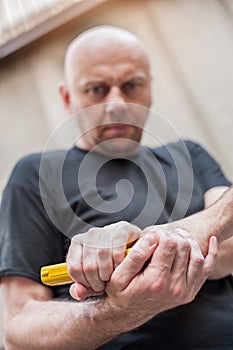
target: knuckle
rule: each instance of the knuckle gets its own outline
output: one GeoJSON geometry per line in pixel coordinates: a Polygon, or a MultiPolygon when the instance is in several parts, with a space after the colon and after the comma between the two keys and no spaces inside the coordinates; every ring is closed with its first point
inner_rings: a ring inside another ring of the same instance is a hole
{"type": "Polygon", "coordinates": [[[194,264],[201,267],[202,266],[204,265],[204,261],[205,261],[204,257],[198,256],[194,256],[193,259],[194,264]]]}
{"type": "Polygon", "coordinates": [[[170,237],[168,237],[168,239],[167,237],[165,241],[164,245],[165,243],[165,248],[169,250],[173,250],[177,249],[177,242],[174,238],[170,237]]]}
{"type": "Polygon", "coordinates": [[[128,236],[129,232],[141,232],[141,229],[135,225],[123,220],[121,221],[117,222],[119,223],[114,224],[117,229],[120,229],[126,232],[128,236]]]}
{"type": "Polygon", "coordinates": [[[190,303],[191,302],[195,299],[196,293],[191,293],[187,295],[184,299],[184,304],[190,303]]]}
{"type": "Polygon", "coordinates": [[[212,252],[211,255],[215,260],[218,256],[218,251],[216,250],[212,252]]]}
{"type": "Polygon", "coordinates": [[[121,225],[130,226],[130,223],[124,220],[120,220],[122,221],[119,221],[120,226],[121,225]]]}
{"type": "Polygon", "coordinates": [[[182,286],[178,285],[177,285],[173,288],[172,293],[172,297],[176,299],[181,299],[183,295],[183,290],[182,286]]]}
{"type": "Polygon", "coordinates": [[[83,238],[83,234],[77,234],[71,238],[71,245],[77,244],[78,242],[78,245],[81,241],[82,236],[83,238]]]}
{"type": "Polygon", "coordinates": [[[117,234],[117,242],[119,242],[123,244],[125,244],[127,242],[128,236],[128,232],[124,229],[122,229],[118,231],[117,234]]]}
{"type": "Polygon", "coordinates": [[[189,251],[191,248],[190,243],[188,241],[184,240],[183,242],[182,240],[181,247],[182,249],[186,251],[189,251]]]}
{"type": "Polygon", "coordinates": [[[189,232],[179,227],[178,226],[175,230],[175,233],[179,234],[180,236],[186,239],[192,238],[189,232]]]}
{"type": "Polygon", "coordinates": [[[163,266],[161,267],[161,271],[160,269],[162,275],[164,276],[168,276],[170,273],[170,264],[169,264],[166,262],[164,262],[163,266]]]}
{"type": "Polygon", "coordinates": [[[212,272],[213,268],[213,266],[209,266],[209,265],[205,267],[205,275],[206,279],[212,272]]]}
{"type": "Polygon", "coordinates": [[[165,279],[163,278],[158,278],[156,282],[157,283],[152,283],[150,287],[149,286],[149,290],[151,290],[153,292],[157,293],[161,295],[165,293],[167,290],[167,283],[165,279]]]}
{"type": "Polygon", "coordinates": [[[87,232],[82,234],[83,236],[79,239],[82,239],[83,244],[84,243],[97,242],[100,235],[103,229],[104,228],[99,228],[94,227],[90,228],[87,232]]]}
{"type": "Polygon", "coordinates": [[[129,258],[136,264],[140,264],[143,260],[144,262],[145,255],[144,251],[140,248],[138,246],[138,248],[133,250],[129,256],[129,258]]]}
{"type": "Polygon", "coordinates": [[[90,263],[86,263],[83,267],[83,268],[85,272],[85,274],[89,275],[93,275],[96,271],[96,266],[94,264],[90,263]]]}
{"type": "Polygon", "coordinates": [[[76,280],[78,279],[82,272],[81,269],[81,267],[76,265],[72,263],[68,263],[70,264],[67,264],[67,267],[69,275],[76,280]]]}
{"type": "Polygon", "coordinates": [[[126,221],[122,220],[120,221],[119,221],[115,223],[108,226],[104,226],[107,227],[113,227],[117,229],[122,228],[126,228],[130,226],[130,224],[126,221]]]}
{"type": "MultiPolygon", "coordinates": [[[[92,234],[96,232],[97,228],[91,227],[93,228],[88,229],[87,233],[90,234],[92,234]]],[[[85,233],[84,232],[84,234],[85,234],[85,233]]]]}
{"type": "Polygon", "coordinates": [[[122,290],[125,286],[125,284],[124,284],[122,279],[120,275],[116,274],[117,275],[112,275],[111,280],[111,284],[117,287],[117,289],[118,289],[122,290]]]}

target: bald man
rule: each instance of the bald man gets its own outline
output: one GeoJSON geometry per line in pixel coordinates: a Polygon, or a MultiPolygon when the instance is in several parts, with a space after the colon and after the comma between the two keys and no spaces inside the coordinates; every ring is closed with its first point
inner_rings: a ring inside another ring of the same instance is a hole
{"type": "Polygon", "coordinates": [[[1,251],[0,268],[4,307],[5,348],[9,350],[39,350],[104,349],[229,349],[233,346],[232,323],[233,319],[232,280],[230,274],[233,268],[231,235],[233,231],[232,188],[214,160],[201,146],[189,141],[175,143],[155,150],[140,145],[143,129],[151,103],[151,79],[149,59],[146,50],[137,37],[125,30],[113,27],[103,26],[86,31],[72,42],[66,52],[64,72],[65,80],[58,88],[69,116],[77,114],[79,133],[76,145],[69,150],[30,155],[20,160],[14,169],[4,192],[1,209],[0,247],[1,251]],[[67,261],[70,273],[75,284],[48,288],[40,283],[40,266],[63,262],[68,252],[67,261]],[[131,251],[125,258],[125,245],[136,241],[131,251]],[[178,196],[177,171],[181,177],[181,197],[178,196]],[[218,239],[220,254],[216,261],[218,239]],[[177,223],[172,226],[167,224],[171,219],[177,223]]]}
{"type": "Polygon", "coordinates": [[[101,27],[95,30],[90,30],[73,41],[68,48],[65,60],[65,82],[59,86],[60,93],[69,114],[73,114],[84,109],[99,105],[99,107],[94,109],[91,118],[78,118],[80,136],[76,144],[81,148],[89,150],[98,145],[98,153],[117,155],[122,152],[128,155],[135,152],[135,148],[139,144],[148,109],[151,104],[151,92],[150,88],[151,78],[149,59],[145,49],[141,42],[134,35],[123,29],[101,27]],[[145,107],[146,113],[142,113],[141,107],[136,114],[136,107],[129,104],[136,104],[145,107]],[[106,139],[110,142],[105,143],[106,139]],[[130,140],[137,141],[134,143],[130,140]]]}

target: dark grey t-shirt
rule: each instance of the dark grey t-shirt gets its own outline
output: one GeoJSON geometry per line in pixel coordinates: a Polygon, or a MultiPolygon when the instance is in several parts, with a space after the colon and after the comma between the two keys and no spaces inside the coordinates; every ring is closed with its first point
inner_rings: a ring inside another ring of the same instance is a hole
{"type": "MultiPolygon", "coordinates": [[[[75,147],[67,151],[56,151],[43,154],[30,155],[20,160],[15,167],[3,194],[0,217],[0,276],[20,275],[40,282],[40,266],[58,263],[64,261],[70,239],[75,234],[83,232],[93,226],[103,226],[122,220],[134,223],[142,228],[154,224],[159,224],[179,219],[203,209],[205,192],[214,186],[227,186],[232,185],[224,176],[218,165],[208,153],[199,145],[190,141],[181,141],[154,149],[141,147],[137,155],[127,158],[108,158],[92,152],[87,152],[75,147]]],[[[232,276],[221,280],[206,283],[196,299],[190,304],[167,312],[160,315],[136,330],[123,335],[105,345],[103,349],[207,349],[233,349],[233,289],[232,276]]],[[[52,287],[54,297],[68,298],[68,286],[52,287]]]]}

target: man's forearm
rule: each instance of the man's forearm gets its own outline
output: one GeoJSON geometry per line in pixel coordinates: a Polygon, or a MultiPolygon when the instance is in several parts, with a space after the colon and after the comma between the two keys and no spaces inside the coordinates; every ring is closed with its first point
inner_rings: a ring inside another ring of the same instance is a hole
{"type": "Polygon", "coordinates": [[[61,301],[48,301],[42,302],[35,300],[30,300],[16,316],[12,317],[5,332],[5,344],[6,350],[65,350],[80,350],[95,349],[116,336],[123,332],[124,322],[117,322],[117,317],[109,308],[104,299],[83,302],[61,301]]]}
{"type": "Polygon", "coordinates": [[[233,186],[231,186],[217,201],[207,208],[197,213],[183,219],[179,221],[169,224],[172,227],[176,226],[189,232],[194,235],[192,236],[198,241],[201,246],[204,253],[206,253],[209,238],[213,235],[217,237],[219,243],[220,243],[233,236],[233,186]]]}

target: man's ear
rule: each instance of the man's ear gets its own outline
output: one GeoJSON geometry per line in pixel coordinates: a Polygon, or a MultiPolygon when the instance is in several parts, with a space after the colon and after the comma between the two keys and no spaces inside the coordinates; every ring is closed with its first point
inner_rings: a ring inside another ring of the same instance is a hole
{"type": "Polygon", "coordinates": [[[71,111],[71,107],[70,94],[66,85],[64,82],[60,82],[58,85],[58,87],[59,93],[61,97],[65,108],[68,112],[70,115],[71,111]]]}

